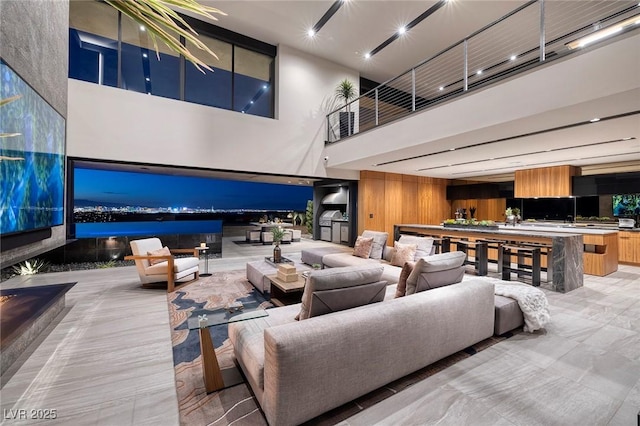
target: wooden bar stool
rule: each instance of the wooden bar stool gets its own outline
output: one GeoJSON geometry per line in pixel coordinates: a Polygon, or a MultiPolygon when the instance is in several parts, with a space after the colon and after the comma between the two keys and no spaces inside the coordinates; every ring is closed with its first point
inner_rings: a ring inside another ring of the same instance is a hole
{"type": "Polygon", "coordinates": [[[487,243],[487,250],[496,250],[497,254],[497,260],[489,259],[488,257],[487,263],[497,263],[497,271],[500,272],[502,271],[502,260],[503,256],[502,247],[504,244],[508,244],[506,240],[490,239],[481,239],[480,241],[487,243]]]}
{"type": "Polygon", "coordinates": [[[553,258],[552,254],[553,252],[553,248],[552,244],[540,243],[528,242],[526,243],[522,243],[519,245],[530,247],[537,247],[541,249],[540,255],[546,257],[546,267],[541,266],[541,270],[546,272],[547,276],[547,282],[553,282],[553,258]]]}
{"type": "Polygon", "coordinates": [[[540,247],[529,247],[514,245],[508,245],[506,244],[502,246],[503,253],[502,278],[504,280],[510,281],[512,272],[516,273],[518,277],[529,276],[531,277],[533,286],[540,286],[540,274],[541,270],[540,259],[540,247]],[[512,255],[516,255],[517,259],[516,268],[512,267],[511,259],[512,255]],[[531,259],[531,265],[526,265],[524,260],[528,258],[531,259]]]}

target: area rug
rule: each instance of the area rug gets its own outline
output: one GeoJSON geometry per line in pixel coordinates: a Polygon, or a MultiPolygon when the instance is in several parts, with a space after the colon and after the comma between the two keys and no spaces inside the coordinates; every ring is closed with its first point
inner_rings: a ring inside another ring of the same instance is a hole
{"type": "MultiPolygon", "coordinates": [[[[246,279],[245,269],[215,273],[168,295],[176,382],[181,424],[186,426],[213,425],[263,425],[267,424],[256,400],[247,384],[242,384],[207,395],[205,390],[202,375],[201,356],[197,330],[187,330],[187,319],[192,312],[201,309],[213,309],[223,306],[233,301],[240,301],[246,305],[270,307],[270,303],[265,300],[246,279]]],[[[511,334],[499,337],[494,336],[391,383],[314,419],[308,422],[309,425],[334,425],[418,382],[509,337],[511,334]]],[[[216,352],[221,368],[232,366],[235,361],[232,347],[229,341],[226,326],[210,327],[216,352]]]]}

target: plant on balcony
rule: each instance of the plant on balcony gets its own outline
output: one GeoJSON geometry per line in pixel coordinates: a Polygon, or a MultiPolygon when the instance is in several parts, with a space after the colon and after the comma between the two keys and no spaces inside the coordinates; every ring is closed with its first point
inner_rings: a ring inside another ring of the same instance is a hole
{"type": "Polygon", "coordinates": [[[157,41],[159,40],[176,53],[181,54],[199,70],[203,72],[202,68],[213,71],[208,65],[189,51],[180,41],[180,37],[184,37],[188,45],[192,45],[218,59],[217,55],[198,39],[198,35],[173,8],[177,7],[197,15],[213,20],[218,20],[213,14],[227,15],[216,8],[200,4],[195,0],[105,0],[105,2],[143,27],[150,36],[157,54],[159,55],[157,41]]]}
{"type": "Polygon", "coordinates": [[[338,102],[344,102],[345,106],[346,112],[339,112],[340,138],[353,134],[355,114],[350,111],[350,106],[349,102],[353,99],[357,97],[357,93],[355,85],[349,79],[344,79],[337,85],[335,95],[338,102]]]}

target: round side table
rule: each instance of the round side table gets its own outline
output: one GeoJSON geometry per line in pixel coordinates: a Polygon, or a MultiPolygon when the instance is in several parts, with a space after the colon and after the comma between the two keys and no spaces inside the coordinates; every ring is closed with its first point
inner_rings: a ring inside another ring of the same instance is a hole
{"type": "Polygon", "coordinates": [[[209,271],[208,267],[209,255],[209,248],[211,248],[207,246],[203,247],[199,246],[194,248],[200,252],[200,253],[204,253],[205,261],[204,273],[200,273],[200,277],[207,277],[212,275],[209,271]]]}

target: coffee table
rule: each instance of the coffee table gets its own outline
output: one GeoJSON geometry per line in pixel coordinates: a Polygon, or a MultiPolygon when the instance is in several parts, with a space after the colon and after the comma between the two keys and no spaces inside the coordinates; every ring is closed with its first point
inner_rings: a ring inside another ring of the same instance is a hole
{"type": "Polygon", "coordinates": [[[282,280],[275,274],[265,276],[271,283],[271,302],[277,306],[283,306],[287,304],[299,303],[303,292],[306,281],[302,273],[298,273],[298,280],[291,282],[287,282],[282,280]]]}
{"type": "Polygon", "coordinates": [[[199,329],[199,334],[202,357],[203,377],[204,379],[206,392],[209,393],[240,384],[244,381],[238,369],[235,367],[220,369],[210,333],[208,328],[215,326],[226,325],[230,323],[268,316],[268,312],[261,308],[244,308],[243,310],[235,312],[229,312],[227,309],[222,308],[213,310],[197,310],[193,311],[187,321],[189,331],[199,329]],[[207,320],[201,323],[198,316],[206,314],[207,320]]]}

